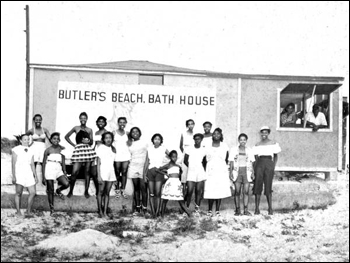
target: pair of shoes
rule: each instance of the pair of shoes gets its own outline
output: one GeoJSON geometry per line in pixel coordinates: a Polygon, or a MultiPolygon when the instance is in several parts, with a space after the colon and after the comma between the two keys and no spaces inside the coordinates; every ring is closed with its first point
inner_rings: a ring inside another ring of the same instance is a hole
{"type": "Polygon", "coordinates": [[[218,211],[216,211],[216,217],[222,218],[220,217],[222,217],[220,212],[218,211]]]}
{"type": "Polygon", "coordinates": [[[255,215],[260,215],[260,210],[259,209],[255,210],[255,214],[254,212],[255,215]]]}
{"type": "Polygon", "coordinates": [[[244,209],[244,213],[243,214],[247,216],[251,216],[251,213],[246,209],[244,209]]]}
{"type": "Polygon", "coordinates": [[[147,207],[146,207],[142,205],[142,209],[144,216],[147,212],[147,207]]]}
{"type": "Polygon", "coordinates": [[[118,199],[120,198],[121,191],[119,190],[115,190],[115,198],[118,199]]]}
{"type": "Polygon", "coordinates": [[[241,215],[241,211],[239,206],[238,208],[237,206],[236,211],[234,215],[236,216],[240,216],[241,215]]]}
{"type": "Polygon", "coordinates": [[[213,217],[213,214],[211,210],[210,209],[207,213],[208,218],[209,217],[213,217]]]}
{"type": "Polygon", "coordinates": [[[273,215],[273,210],[271,209],[268,210],[268,215],[273,215]]]}

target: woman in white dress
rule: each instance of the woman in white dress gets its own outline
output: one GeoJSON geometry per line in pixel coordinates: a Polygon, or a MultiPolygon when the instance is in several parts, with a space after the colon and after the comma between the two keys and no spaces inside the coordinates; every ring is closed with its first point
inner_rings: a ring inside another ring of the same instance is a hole
{"type": "MultiPolygon", "coordinates": [[[[195,123],[192,119],[190,119],[186,121],[186,125],[187,129],[186,132],[185,132],[181,134],[180,143],[180,149],[183,154],[184,157],[186,153],[186,151],[189,147],[193,145],[193,139],[195,123]]],[[[188,168],[184,163],[184,159],[183,157],[181,168],[182,166],[182,171],[181,182],[183,186],[185,195],[186,195],[187,191],[186,183],[187,181],[187,172],[188,168]]]]}
{"type": "Polygon", "coordinates": [[[131,157],[128,169],[128,178],[132,180],[134,187],[134,200],[136,208],[134,215],[136,215],[141,212],[141,202],[142,204],[142,210],[144,214],[147,212],[147,205],[148,197],[146,179],[147,169],[146,164],[147,150],[148,146],[146,142],[140,140],[141,134],[142,136],[141,130],[137,127],[133,127],[130,131],[130,137],[132,141],[129,147],[129,151],[131,157]]]}
{"type": "Polygon", "coordinates": [[[205,167],[206,163],[205,159],[206,153],[206,149],[201,146],[202,141],[204,136],[200,133],[193,135],[194,142],[194,146],[190,147],[186,153],[184,163],[188,166],[187,183],[187,207],[189,207],[192,199],[193,192],[195,192],[195,213],[197,216],[200,215],[199,209],[202,198],[203,198],[204,186],[206,180],[206,176],[205,167]]]}
{"type": "Polygon", "coordinates": [[[122,195],[125,199],[127,196],[125,193],[125,189],[127,181],[127,173],[130,157],[130,153],[127,144],[129,140],[129,133],[125,129],[128,120],[124,117],[119,117],[118,120],[118,129],[113,132],[114,136],[114,146],[117,151],[114,164],[116,177],[115,190],[115,197],[118,199],[122,195]]]}
{"type": "Polygon", "coordinates": [[[207,180],[205,184],[204,195],[204,199],[209,199],[208,201],[209,207],[207,216],[213,216],[212,209],[215,200],[216,202],[216,215],[220,217],[220,212],[221,200],[231,196],[230,181],[228,167],[228,163],[229,149],[227,145],[223,141],[223,136],[221,128],[216,128],[213,133],[213,141],[211,147],[207,147],[206,150],[207,167],[206,168],[207,180]]]}
{"type": "Polygon", "coordinates": [[[97,157],[97,171],[98,177],[99,189],[97,197],[97,201],[99,214],[100,217],[107,217],[109,201],[110,192],[113,184],[116,181],[114,169],[114,163],[116,152],[115,148],[112,147],[112,142],[113,144],[114,137],[113,133],[107,131],[107,132],[103,133],[101,138],[102,144],[100,144],[96,151],[97,157]]]}
{"type": "Polygon", "coordinates": [[[18,216],[22,215],[20,210],[21,206],[21,201],[23,190],[24,188],[28,188],[29,193],[28,202],[27,213],[31,215],[31,210],[36,192],[36,185],[38,181],[34,163],[34,152],[30,149],[29,144],[29,136],[26,134],[22,134],[19,138],[21,145],[17,146],[12,149],[12,182],[16,185],[15,204],[18,216]]]}
{"type": "Polygon", "coordinates": [[[261,141],[256,144],[253,148],[253,153],[256,160],[254,169],[255,175],[255,182],[253,190],[253,194],[255,195],[255,214],[257,215],[261,213],[259,208],[262,191],[264,184],[264,194],[266,195],[268,206],[268,214],[273,216],[272,201],[272,185],[274,174],[275,168],[278,158],[278,153],[282,151],[278,143],[269,139],[268,137],[271,131],[268,126],[264,126],[260,129],[261,141]]]}

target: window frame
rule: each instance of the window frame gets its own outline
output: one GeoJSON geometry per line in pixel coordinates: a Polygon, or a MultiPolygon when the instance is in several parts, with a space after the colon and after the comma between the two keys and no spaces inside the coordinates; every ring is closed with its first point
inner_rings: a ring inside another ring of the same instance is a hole
{"type": "MultiPolygon", "coordinates": [[[[277,91],[277,124],[276,122],[277,131],[281,131],[306,132],[313,132],[313,129],[308,127],[302,128],[285,127],[281,127],[280,118],[281,120],[281,104],[280,106],[281,100],[281,92],[286,88],[278,88],[277,91]]],[[[317,132],[320,133],[329,133],[333,132],[333,95],[334,91],[329,94],[329,106],[328,106],[330,110],[329,115],[329,119],[328,128],[323,128],[318,130],[317,132]]]]}

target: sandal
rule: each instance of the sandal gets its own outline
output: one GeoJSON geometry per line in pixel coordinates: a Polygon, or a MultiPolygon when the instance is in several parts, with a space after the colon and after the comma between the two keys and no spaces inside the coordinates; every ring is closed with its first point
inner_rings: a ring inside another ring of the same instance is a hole
{"type": "Polygon", "coordinates": [[[247,210],[245,207],[244,212],[243,214],[247,216],[251,216],[251,214],[248,210],[248,208],[247,210]]]}
{"type": "Polygon", "coordinates": [[[240,216],[241,215],[241,211],[239,206],[238,208],[237,206],[236,211],[234,215],[236,216],[240,216]]]}
{"type": "Polygon", "coordinates": [[[212,211],[210,209],[207,213],[208,218],[209,217],[213,217],[212,211]]]}
{"type": "Polygon", "coordinates": [[[128,197],[122,189],[121,191],[121,195],[124,199],[128,199],[128,197]]]}

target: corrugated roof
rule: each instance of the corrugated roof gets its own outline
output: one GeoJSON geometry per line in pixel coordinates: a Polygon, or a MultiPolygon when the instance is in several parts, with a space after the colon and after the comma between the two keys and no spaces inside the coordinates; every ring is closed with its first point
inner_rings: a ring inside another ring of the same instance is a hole
{"type": "Polygon", "coordinates": [[[76,70],[89,70],[87,69],[96,70],[111,70],[132,71],[145,72],[146,75],[149,72],[161,74],[171,73],[184,74],[191,74],[219,78],[231,78],[254,79],[266,79],[298,81],[309,81],[332,82],[344,81],[344,77],[335,77],[313,76],[303,76],[281,75],[246,74],[217,72],[212,71],[191,69],[156,63],[140,60],[129,60],[127,61],[109,62],[103,63],[81,64],[71,64],[67,65],[51,64],[31,64],[31,67],[38,68],[76,70]]]}

